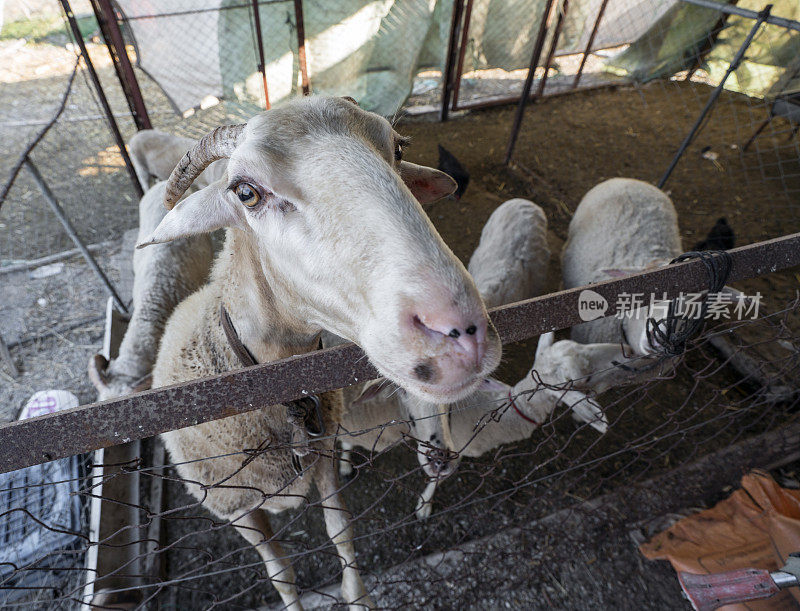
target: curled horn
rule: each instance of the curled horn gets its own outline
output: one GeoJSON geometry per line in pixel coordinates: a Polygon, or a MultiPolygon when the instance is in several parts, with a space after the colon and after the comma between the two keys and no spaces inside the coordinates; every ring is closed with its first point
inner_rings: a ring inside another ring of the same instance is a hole
{"type": "Polygon", "coordinates": [[[168,180],[165,193],[165,207],[170,211],[196,178],[212,163],[217,160],[230,157],[236,147],[246,124],[238,124],[218,127],[204,137],[190,150],[183,157],[172,172],[168,180]]]}

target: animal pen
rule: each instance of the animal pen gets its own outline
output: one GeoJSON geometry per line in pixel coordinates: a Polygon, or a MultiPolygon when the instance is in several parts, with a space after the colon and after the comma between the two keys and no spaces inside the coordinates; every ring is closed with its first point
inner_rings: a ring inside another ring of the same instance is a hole
{"type": "MultiPolygon", "coordinates": [[[[726,498],[750,469],[763,469],[784,488],[799,489],[800,276],[800,6],[791,0],[731,0],[463,0],[311,3],[298,0],[42,2],[40,8],[54,24],[45,36],[10,27],[35,20],[36,14],[7,18],[0,31],[0,173],[0,277],[3,281],[0,329],[0,604],[4,608],[212,608],[282,608],[263,563],[254,548],[188,494],[157,434],[375,379],[379,375],[357,346],[349,344],[99,403],[86,375],[86,361],[98,350],[114,356],[130,297],[130,262],[141,190],[124,146],[137,131],[151,127],[194,138],[305,94],[351,96],[413,138],[408,159],[433,166],[438,142],[454,152],[473,176],[462,199],[431,204],[426,211],[453,253],[467,263],[488,217],[505,199],[525,196],[547,212],[552,256],[545,294],[489,312],[506,348],[497,377],[511,383],[533,375],[535,392],[571,390],[581,379],[553,385],[532,372],[537,336],[581,324],[581,288],[560,290],[559,256],[572,214],[586,191],[607,178],[622,176],[658,184],[675,202],[686,252],[723,216],[736,232],[737,248],[687,256],[675,264],[591,285],[611,316],[634,308],[633,294],[668,299],[702,291],[703,326],[688,334],[685,324],[672,328],[658,358],[630,364],[648,374],[594,396],[609,422],[602,434],[561,405],[524,440],[502,444],[476,458],[463,458],[454,474],[440,482],[430,518],[419,520],[414,511],[426,477],[416,457],[417,439],[403,418],[390,418],[378,428],[409,430],[389,450],[352,449],[353,475],[339,482],[350,511],[358,565],[371,598],[380,607],[483,608],[681,608],[680,587],[669,564],[645,559],[637,547],[681,518],[726,498]],[[68,388],[81,406],[18,421],[17,411],[34,390],[68,388]],[[732,284],[748,298],[715,303],[724,284],[732,284]]],[[[284,546],[307,608],[337,606],[342,568],[321,519],[325,499],[312,495],[302,507],[274,516],[272,540],[284,546]]],[[[474,413],[470,443],[517,413],[524,397],[510,394],[474,413]]],[[[252,460],[286,448],[266,441],[261,446],[232,448],[245,470],[252,460]]],[[[457,403],[440,408],[452,418],[467,408],[457,403]]],[[[325,431],[336,439],[363,431],[325,431]]]]}

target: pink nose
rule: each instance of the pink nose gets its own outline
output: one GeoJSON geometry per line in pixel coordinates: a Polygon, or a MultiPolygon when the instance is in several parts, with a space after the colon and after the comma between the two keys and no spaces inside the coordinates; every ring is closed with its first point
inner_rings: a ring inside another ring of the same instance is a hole
{"type": "Polygon", "coordinates": [[[443,336],[452,342],[453,351],[463,358],[479,367],[485,355],[485,341],[487,330],[487,321],[483,314],[466,316],[456,312],[437,312],[424,314],[420,313],[415,315],[414,322],[420,329],[430,336],[443,336]]]}

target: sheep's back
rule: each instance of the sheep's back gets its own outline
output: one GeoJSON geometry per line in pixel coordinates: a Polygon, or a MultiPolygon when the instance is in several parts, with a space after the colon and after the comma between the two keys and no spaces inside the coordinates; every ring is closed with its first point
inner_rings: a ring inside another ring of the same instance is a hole
{"type": "Polygon", "coordinates": [[[550,255],[547,239],[547,220],[542,208],[526,199],[513,199],[505,202],[494,211],[483,228],[480,241],[470,260],[468,268],[487,307],[494,307],[539,295],[544,291],[550,255]]]}
{"type": "Polygon", "coordinates": [[[675,208],[668,196],[650,184],[633,179],[613,178],[597,185],[586,194],[580,203],[569,226],[568,238],[563,250],[562,271],[565,288],[572,288],[610,279],[603,270],[647,267],[654,260],[673,258],[682,252],[675,208]]]}

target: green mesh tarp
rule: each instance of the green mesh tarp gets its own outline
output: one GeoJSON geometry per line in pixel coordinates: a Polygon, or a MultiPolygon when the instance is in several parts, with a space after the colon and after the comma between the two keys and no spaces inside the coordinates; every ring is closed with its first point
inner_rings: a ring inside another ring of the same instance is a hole
{"type": "MultiPolygon", "coordinates": [[[[712,83],[720,82],[731,61],[754,24],[752,19],[732,15],[725,19],[723,26],[716,36],[712,36],[721,18],[721,12],[686,4],[678,4],[672,8],[625,51],[607,61],[607,70],[621,76],[628,76],[640,82],[669,76],[692,67],[701,51],[706,51],[701,67],[707,74],[708,81],[712,83]]],[[[800,81],[798,61],[800,54],[800,32],[765,23],[756,35],[741,64],[732,74],[725,85],[727,89],[756,97],[771,97],[800,90],[800,81]]],[[[800,19],[800,3],[796,0],[774,0],[772,14],[790,19],[800,19]]],[[[758,11],[765,5],[759,0],[739,0],[737,7],[758,11]]]]}

